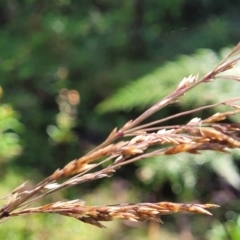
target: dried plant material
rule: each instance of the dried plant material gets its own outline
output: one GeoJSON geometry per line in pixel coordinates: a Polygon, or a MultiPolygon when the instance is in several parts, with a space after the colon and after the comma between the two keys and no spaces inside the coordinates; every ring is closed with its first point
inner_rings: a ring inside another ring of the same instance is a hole
{"type": "Polygon", "coordinates": [[[218,122],[226,119],[227,117],[238,114],[239,112],[240,114],[240,109],[237,109],[239,110],[224,112],[226,113],[216,113],[210,117],[204,120],[203,122],[205,123],[218,122]]]}
{"type": "MultiPolygon", "coordinates": [[[[218,74],[232,68],[240,58],[240,42],[233,50],[230,55],[219,64],[215,69],[199,79],[197,75],[191,75],[183,79],[175,90],[152,106],[135,119],[128,122],[120,129],[115,128],[109,135],[105,141],[87,154],[68,163],[64,166],[39,183],[31,189],[27,189],[25,183],[17,187],[7,196],[1,199],[6,201],[0,209],[0,217],[1,221],[16,216],[26,215],[36,213],[53,213],[75,218],[83,222],[91,224],[100,227],[105,227],[99,222],[119,219],[133,221],[144,221],[151,220],[161,222],[161,215],[184,212],[212,215],[208,210],[217,207],[217,205],[211,204],[190,204],[165,202],[155,203],[145,203],[103,206],[86,206],[83,201],[76,200],[63,202],[62,201],[32,208],[28,206],[42,198],[57,191],[71,187],[78,184],[112,176],[119,168],[131,163],[155,156],[176,154],[186,152],[193,154],[198,154],[206,150],[225,152],[229,149],[234,148],[240,148],[240,123],[226,123],[220,122],[231,116],[240,113],[240,107],[237,103],[240,99],[232,99],[222,102],[179,113],[153,122],[142,124],[147,118],[168,105],[175,102],[188,91],[200,84],[216,80],[220,77],[218,74]],[[194,118],[184,125],[165,126],[159,125],[169,120],[190,114],[219,105],[224,105],[230,108],[234,108],[228,111],[216,113],[206,119],[194,118]]],[[[229,76],[225,79],[229,79],[240,80],[239,76],[229,76]]]]}
{"type": "Polygon", "coordinates": [[[185,88],[186,88],[197,82],[198,78],[198,75],[195,76],[191,75],[188,77],[184,77],[183,79],[179,84],[177,88],[177,90],[179,90],[185,88]]]}
{"type": "Polygon", "coordinates": [[[218,205],[210,204],[187,204],[166,202],[152,203],[125,204],[116,205],[96,206],[85,206],[83,202],[79,202],[80,201],[76,200],[65,202],[58,202],[50,204],[45,205],[40,207],[30,208],[20,211],[11,213],[9,216],[18,216],[27,214],[42,213],[52,213],[59,214],[75,218],[86,223],[94,225],[98,227],[105,227],[99,222],[104,221],[111,221],[117,219],[132,221],[136,222],[145,221],[151,221],[162,222],[160,218],[162,214],[163,215],[171,214],[181,212],[196,213],[200,214],[213,215],[207,210],[219,207],[218,205]]]}
{"type": "Polygon", "coordinates": [[[201,122],[201,118],[196,118],[198,117],[191,119],[187,125],[195,125],[196,123],[200,123],[201,122]]]}
{"type": "Polygon", "coordinates": [[[221,132],[211,128],[202,128],[201,131],[202,135],[203,133],[204,137],[206,137],[212,140],[216,140],[220,142],[224,142],[225,146],[229,148],[239,148],[240,146],[240,142],[229,136],[225,134],[221,133],[221,132]]]}
{"type": "Polygon", "coordinates": [[[57,183],[51,183],[47,185],[43,188],[48,189],[54,189],[58,187],[60,185],[57,183]]]}
{"type": "Polygon", "coordinates": [[[110,145],[104,148],[94,152],[92,154],[84,156],[84,157],[74,160],[68,163],[63,169],[59,169],[54,172],[50,177],[51,180],[54,181],[58,179],[76,174],[86,170],[88,168],[87,164],[100,158],[101,157],[108,155],[113,152],[114,148],[115,149],[113,144],[110,145]]]}
{"type": "Polygon", "coordinates": [[[240,77],[239,76],[229,75],[219,75],[214,78],[216,79],[227,79],[231,80],[240,81],[240,77]]]}
{"type": "Polygon", "coordinates": [[[240,58],[240,43],[238,43],[227,57],[211,72],[215,75],[217,75],[219,73],[226,71],[234,67],[234,66],[240,58]]]}
{"type": "Polygon", "coordinates": [[[107,138],[106,141],[112,138],[116,135],[117,129],[118,128],[114,128],[107,138]]]}

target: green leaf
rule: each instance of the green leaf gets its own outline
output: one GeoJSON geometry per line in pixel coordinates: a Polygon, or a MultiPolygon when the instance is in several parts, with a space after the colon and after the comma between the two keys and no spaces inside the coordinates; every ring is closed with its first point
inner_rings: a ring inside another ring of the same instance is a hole
{"type": "MultiPolygon", "coordinates": [[[[169,93],[174,90],[183,77],[193,74],[193,75],[198,74],[201,76],[207,73],[215,67],[220,62],[223,57],[222,55],[226,55],[231,49],[224,49],[218,54],[211,50],[207,49],[199,49],[196,53],[191,56],[184,55],[179,57],[174,61],[165,63],[163,66],[144,76],[131,82],[130,84],[120,90],[110,98],[104,101],[97,106],[97,110],[101,113],[120,110],[130,110],[135,107],[142,108],[158,101],[169,93]]],[[[216,80],[213,83],[203,84],[186,94],[181,104],[184,106],[194,105],[199,105],[203,102],[219,102],[229,98],[236,97],[240,91],[240,85],[235,82],[229,83],[229,81],[216,80]]]]}

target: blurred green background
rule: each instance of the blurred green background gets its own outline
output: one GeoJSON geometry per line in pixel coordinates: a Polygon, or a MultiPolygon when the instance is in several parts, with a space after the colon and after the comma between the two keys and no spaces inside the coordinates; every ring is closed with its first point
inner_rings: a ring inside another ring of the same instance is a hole
{"type": "MultiPolygon", "coordinates": [[[[127,121],[137,116],[150,105],[171,91],[183,77],[189,74],[204,74],[218,63],[240,39],[240,0],[170,0],[94,0],[90,1],[70,0],[0,0],[0,161],[1,167],[0,196],[4,196],[18,185],[27,180],[34,184],[69,161],[80,156],[102,141],[115,126],[120,127],[127,121]]],[[[209,202],[220,204],[221,208],[214,211],[214,217],[189,215],[164,216],[164,225],[152,223],[138,224],[117,221],[105,224],[109,229],[98,229],[65,217],[45,215],[36,215],[17,218],[3,223],[0,227],[1,239],[21,240],[30,239],[148,239],[181,239],[188,240],[217,239],[240,239],[240,205],[239,194],[240,186],[239,163],[240,151],[234,150],[231,155],[208,152],[198,156],[183,154],[175,156],[150,159],[124,167],[111,179],[85,184],[49,197],[48,201],[79,198],[95,205],[144,201],[209,202]]],[[[179,104],[168,107],[150,119],[153,120],[204,104],[239,96],[240,83],[225,81],[218,81],[191,91],[179,104]]],[[[199,117],[206,117],[220,109],[212,109],[198,114],[199,117]]],[[[188,121],[194,115],[187,118],[179,119],[178,123],[188,121]]],[[[236,116],[228,121],[239,121],[240,117],[236,116]]],[[[175,120],[165,124],[176,124],[175,120]]]]}

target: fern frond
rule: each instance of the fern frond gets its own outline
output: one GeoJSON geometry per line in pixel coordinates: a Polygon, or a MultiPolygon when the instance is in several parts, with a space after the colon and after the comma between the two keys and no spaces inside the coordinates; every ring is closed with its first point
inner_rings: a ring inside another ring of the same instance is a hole
{"type": "MultiPolygon", "coordinates": [[[[229,53],[230,49],[224,49],[218,54],[211,50],[207,49],[199,49],[196,53],[191,56],[181,56],[175,61],[166,63],[166,64],[145,76],[132,82],[127,86],[121,89],[114,95],[97,106],[97,110],[102,113],[111,111],[122,110],[129,110],[134,107],[138,107],[142,108],[155,102],[165,96],[175,88],[176,84],[176,79],[180,79],[191,74],[196,74],[203,75],[203,74],[216,66],[221,59],[229,53]]],[[[196,97],[196,91],[189,91],[182,101],[182,105],[198,105],[202,102],[218,102],[226,98],[232,97],[236,97],[240,91],[240,85],[233,81],[230,85],[227,81],[213,81],[213,86],[209,89],[209,85],[203,84],[196,90],[200,97],[196,97]],[[207,90],[208,94],[204,94],[207,90]],[[221,92],[221,96],[217,93],[221,92]]]]}

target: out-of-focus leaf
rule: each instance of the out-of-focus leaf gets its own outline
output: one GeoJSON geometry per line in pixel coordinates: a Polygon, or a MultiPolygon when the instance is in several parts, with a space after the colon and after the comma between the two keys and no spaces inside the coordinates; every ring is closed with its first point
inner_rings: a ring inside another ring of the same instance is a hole
{"type": "MultiPolygon", "coordinates": [[[[155,103],[176,88],[177,84],[182,80],[182,78],[191,74],[197,74],[201,75],[205,74],[216,66],[223,57],[229,53],[230,49],[222,49],[220,56],[211,50],[205,49],[201,49],[191,56],[181,56],[175,61],[166,63],[161,67],[151,73],[133,81],[127,86],[120,90],[114,95],[98,105],[97,110],[102,113],[104,112],[120,110],[128,110],[134,107],[143,107],[155,103]]],[[[226,81],[221,80],[217,80],[212,83],[207,85],[203,84],[192,90],[186,94],[180,103],[183,107],[187,107],[190,105],[199,105],[204,102],[218,102],[239,96],[240,86],[238,83],[233,81],[229,84],[230,80],[226,81]]],[[[237,68],[231,71],[235,72],[235,75],[240,73],[239,70],[237,74],[237,68]]]]}

